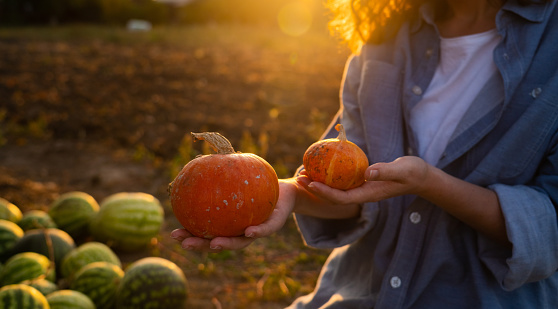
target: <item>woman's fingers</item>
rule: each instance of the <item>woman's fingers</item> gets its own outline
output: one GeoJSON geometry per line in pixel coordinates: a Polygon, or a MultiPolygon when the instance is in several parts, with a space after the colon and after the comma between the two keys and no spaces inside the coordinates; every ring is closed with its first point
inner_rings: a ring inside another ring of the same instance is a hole
{"type": "Polygon", "coordinates": [[[311,182],[307,187],[309,191],[323,199],[327,200],[332,203],[341,205],[351,203],[350,197],[346,191],[335,189],[328,186],[322,183],[318,182],[311,182]]]}
{"type": "Polygon", "coordinates": [[[171,232],[171,237],[181,243],[182,249],[207,252],[219,252],[223,250],[236,250],[244,248],[254,241],[256,239],[242,236],[238,237],[217,237],[211,240],[197,237],[194,236],[185,229],[177,229],[171,232]]]}
{"type": "Polygon", "coordinates": [[[201,238],[196,237],[186,230],[182,228],[183,229],[176,229],[171,232],[170,237],[180,242],[183,248],[189,250],[199,250],[209,248],[209,241],[201,238]]]}
{"type": "Polygon", "coordinates": [[[256,239],[242,236],[239,237],[217,237],[212,240],[209,245],[210,252],[218,252],[222,250],[239,250],[244,248],[251,244],[256,239]]]}
{"type": "Polygon", "coordinates": [[[170,234],[171,238],[181,242],[185,239],[189,237],[190,237],[194,236],[186,230],[182,228],[181,229],[177,229],[173,230],[170,234]]]}
{"type": "Polygon", "coordinates": [[[285,223],[287,219],[290,215],[291,211],[285,207],[279,207],[282,205],[278,204],[266,222],[256,226],[251,226],[246,228],[245,232],[245,236],[249,238],[255,238],[266,237],[271,235],[280,230],[285,223]]]}
{"type": "Polygon", "coordinates": [[[263,223],[259,225],[247,227],[244,234],[249,238],[257,238],[270,236],[282,228],[289,217],[290,217],[293,210],[294,202],[294,197],[296,188],[292,182],[280,182],[280,195],[277,203],[273,211],[267,220],[263,223]]]}

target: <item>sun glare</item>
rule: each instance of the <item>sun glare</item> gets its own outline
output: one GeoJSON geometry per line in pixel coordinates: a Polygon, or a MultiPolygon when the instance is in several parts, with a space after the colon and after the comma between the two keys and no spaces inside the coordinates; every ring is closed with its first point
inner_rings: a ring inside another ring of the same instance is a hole
{"type": "Polygon", "coordinates": [[[293,36],[298,36],[302,35],[307,32],[310,28],[312,23],[312,14],[311,10],[308,5],[306,1],[297,1],[286,4],[282,7],[278,14],[278,23],[281,30],[286,34],[293,36]]]}

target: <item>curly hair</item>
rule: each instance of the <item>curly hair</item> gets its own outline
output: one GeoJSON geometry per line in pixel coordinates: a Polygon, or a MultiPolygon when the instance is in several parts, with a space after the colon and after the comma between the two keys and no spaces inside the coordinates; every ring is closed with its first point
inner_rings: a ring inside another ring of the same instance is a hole
{"type": "MultiPolygon", "coordinates": [[[[328,25],[330,30],[334,33],[338,34],[342,40],[346,43],[353,52],[357,52],[362,45],[366,43],[380,43],[395,35],[402,23],[411,18],[418,16],[418,9],[424,2],[431,2],[435,6],[437,10],[446,6],[446,0],[327,0],[326,7],[332,12],[332,18],[328,25]]],[[[519,0],[520,4],[526,5],[534,3],[539,3],[553,0],[519,0]]],[[[489,0],[488,1],[498,2],[501,0],[489,0]]]]}
{"type": "Polygon", "coordinates": [[[397,20],[401,20],[405,14],[415,10],[418,6],[414,2],[407,0],[328,0],[326,5],[330,10],[333,15],[328,25],[331,31],[339,35],[342,40],[346,43],[353,52],[357,51],[365,42],[379,43],[385,40],[385,35],[386,31],[379,31],[383,28],[387,27],[388,21],[391,28],[400,28],[397,24],[397,20]]]}

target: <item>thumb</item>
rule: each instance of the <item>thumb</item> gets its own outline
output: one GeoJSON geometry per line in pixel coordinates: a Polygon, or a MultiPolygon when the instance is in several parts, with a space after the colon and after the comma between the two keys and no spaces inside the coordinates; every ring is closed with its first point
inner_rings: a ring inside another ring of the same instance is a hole
{"type": "Polygon", "coordinates": [[[365,172],[365,176],[367,181],[377,181],[386,180],[391,172],[389,168],[387,163],[376,163],[370,166],[369,166],[365,172]]]}
{"type": "Polygon", "coordinates": [[[366,173],[367,180],[376,181],[391,181],[408,182],[414,180],[416,181],[424,178],[429,166],[424,160],[418,157],[410,156],[401,157],[391,162],[385,163],[377,163],[372,165],[367,168],[366,173]]]}

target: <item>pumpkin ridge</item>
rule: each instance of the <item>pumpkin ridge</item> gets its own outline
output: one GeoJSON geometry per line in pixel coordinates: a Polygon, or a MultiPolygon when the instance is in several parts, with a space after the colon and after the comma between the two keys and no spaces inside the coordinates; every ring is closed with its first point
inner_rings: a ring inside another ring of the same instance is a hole
{"type": "MultiPolygon", "coordinates": [[[[351,177],[352,180],[349,185],[348,183],[347,189],[349,189],[353,188],[353,187],[358,180],[362,178],[360,174],[359,176],[359,172],[361,169],[361,164],[362,162],[358,160],[355,160],[356,163],[354,167],[353,177],[351,177]]],[[[357,153],[355,149],[352,154],[351,153],[352,157],[356,157],[357,155],[357,153]]]]}
{"type": "Polygon", "coordinates": [[[355,154],[355,150],[351,147],[350,146],[351,142],[347,140],[343,141],[342,142],[342,146],[344,151],[345,155],[343,159],[345,160],[343,161],[350,160],[353,162],[356,162],[356,166],[351,166],[354,168],[353,173],[353,177],[347,177],[343,179],[344,181],[349,180],[351,180],[350,181],[346,183],[345,187],[342,188],[342,190],[346,190],[351,189],[355,186],[354,185],[358,179],[358,177],[355,178],[356,175],[358,170],[359,164],[358,160],[354,160],[355,154]],[[349,153],[345,153],[346,151],[351,152],[349,153]],[[347,146],[348,147],[343,147],[343,146],[347,146]]]}
{"type": "Polygon", "coordinates": [[[331,185],[333,180],[333,175],[335,174],[335,170],[336,162],[338,155],[339,151],[339,144],[335,144],[336,146],[329,162],[329,165],[326,171],[325,179],[325,183],[331,185]]]}

